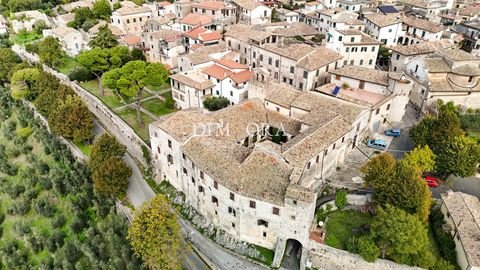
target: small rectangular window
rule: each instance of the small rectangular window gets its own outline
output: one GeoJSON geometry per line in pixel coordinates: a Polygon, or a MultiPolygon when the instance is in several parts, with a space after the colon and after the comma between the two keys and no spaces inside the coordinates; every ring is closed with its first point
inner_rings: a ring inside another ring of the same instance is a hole
{"type": "Polygon", "coordinates": [[[232,193],[230,193],[230,198],[233,202],[235,199],[235,195],[232,193]]]}
{"type": "Polygon", "coordinates": [[[294,73],[294,69],[295,69],[292,65],[290,68],[290,73],[294,74],[292,73],[294,73]]]}
{"type": "Polygon", "coordinates": [[[214,188],[217,189],[218,189],[218,182],[216,181],[214,181],[214,188]]]}
{"type": "Polygon", "coordinates": [[[184,166],[183,168],[183,172],[184,174],[188,174],[188,172],[186,168],[184,166]]]}
{"type": "Polygon", "coordinates": [[[195,178],[193,177],[192,176],[191,180],[194,185],[195,183],[195,178]]]}
{"type": "Polygon", "coordinates": [[[387,112],[390,108],[390,104],[388,104],[386,108],[387,112]]]}
{"type": "Polygon", "coordinates": [[[257,221],[257,225],[259,226],[263,226],[267,228],[268,228],[268,222],[264,220],[260,219],[258,220],[257,221]]]}
{"type": "Polygon", "coordinates": [[[255,209],[256,207],[256,202],[255,201],[251,201],[249,202],[250,208],[251,208],[255,209]]]}
{"type": "Polygon", "coordinates": [[[309,72],[305,71],[303,73],[303,78],[306,79],[308,78],[308,73],[309,72]]]}
{"type": "Polygon", "coordinates": [[[215,196],[212,196],[211,199],[212,203],[213,203],[217,204],[218,207],[218,200],[215,196]]]}
{"type": "Polygon", "coordinates": [[[204,190],[203,186],[199,186],[198,188],[199,192],[203,192],[204,194],[204,190]]]}
{"type": "Polygon", "coordinates": [[[200,175],[200,177],[203,181],[204,179],[204,174],[201,170],[200,175]]]}
{"type": "Polygon", "coordinates": [[[376,111],[376,115],[378,115],[380,111],[380,109],[379,107],[376,111]]]}
{"type": "Polygon", "coordinates": [[[169,139],[168,141],[168,147],[171,148],[172,148],[172,143],[169,139]]]}
{"type": "Polygon", "coordinates": [[[279,215],[280,211],[280,209],[276,207],[273,207],[272,209],[272,213],[275,215],[279,215]]]}

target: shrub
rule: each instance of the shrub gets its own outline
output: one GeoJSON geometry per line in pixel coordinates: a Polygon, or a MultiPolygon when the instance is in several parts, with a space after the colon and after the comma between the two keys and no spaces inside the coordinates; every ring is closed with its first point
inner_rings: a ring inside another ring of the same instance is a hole
{"type": "Polygon", "coordinates": [[[346,195],[347,197],[347,191],[343,190],[340,190],[336,192],[335,205],[336,205],[338,209],[342,210],[346,205],[347,204],[347,200],[346,195]]]}
{"type": "Polygon", "coordinates": [[[453,265],[457,265],[457,260],[455,247],[456,247],[454,240],[451,235],[443,230],[443,224],[445,223],[443,214],[439,208],[435,208],[431,210],[430,217],[430,221],[433,228],[433,232],[441,254],[444,259],[448,262],[453,265]]]}
{"type": "Polygon", "coordinates": [[[47,217],[51,217],[55,214],[56,210],[56,209],[50,202],[48,197],[41,197],[36,200],[34,204],[34,209],[35,207],[36,212],[43,216],[47,217]]]}
{"type": "Polygon", "coordinates": [[[17,130],[17,135],[20,137],[24,138],[28,138],[33,132],[31,128],[29,127],[25,127],[23,128],[19,128],[21,129],[17,130]]]}
{"type": "Polygon", "coordinates": [[[94,74],[88,70],[82,67],[77,67],[73,71],[72,70],[68,76],[70,80],[75,81],[82,82],[94,80],[96,78],[94,74]]]}
{"type": "Polygon", "coordinates": [[[370,236],[362,236],[358,238],[357,250],[358,254],[362,256],[362,258],[368,262],[372,262],[376,260],[380,255],[380,250],[370,236]]]}
{"type": "Polygon", "coordinates": [[[208,109],[210,111],[216,111],[226,107],[229,105],[229,101],[227,98],[223,97],[207,97],[203,102],[204,107],[208,109]]]}
{"type": "Polygon", "coordinates": [[[55,228],[59,228],[65,225],[66,221],[66,218],[61,214],[57,214],[59,215],[56,215],[52,224],[53,227],[55,228]]]}

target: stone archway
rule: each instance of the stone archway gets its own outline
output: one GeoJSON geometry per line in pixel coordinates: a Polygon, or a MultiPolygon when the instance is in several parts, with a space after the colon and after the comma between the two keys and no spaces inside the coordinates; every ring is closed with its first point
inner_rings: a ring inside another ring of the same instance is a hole
{"type": "Polygon", "coordinates": [[[403,43],[403,37],[399,37],[398,40],[397,44],[402,45],[403,43]]]}
{"type": "Polygon", "coordinates": [[[294,239],[288,239],[286,243],[285,251],[283,257],[281,265],[281,268],[283,268],[291,270],[300,270],[301,268],[301,264],[302,250],[303,246],[302,245],[298,240],[294,239]]]}

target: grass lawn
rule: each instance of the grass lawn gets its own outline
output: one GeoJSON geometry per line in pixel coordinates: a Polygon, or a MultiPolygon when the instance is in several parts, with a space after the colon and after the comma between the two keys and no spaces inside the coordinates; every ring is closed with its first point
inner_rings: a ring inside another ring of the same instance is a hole
{"type": "Polygon", "coordinates": [[[169,82],[168,82],[164,84],[159,86],[152,86],[150,85],[145,87],[148,88],[149,90],[156,91],[160,91],[165,90],[170,88],[171,86],[169,82]]]}
{"type": "Polygon", "coordinates": [[[155,120],[151,118],[147,115],[143,113],[141,115],[143,122],[143,126],[139,127],[137,123],[136,110],[132,108],[127,108],[119,112],[116,113],[134,129],[135,133],[141,137],[145,142],[148,142],[150,138],[149,134],[148,125],[154,121],[155,120]]]}
{"type": "Polygon", "coordinates": [[[108,89],[103,89],[105,90],[105,94],[106,95],[102,96],[101,95],[97,80],[94,80],[86,82],[80,83],[81,86],[104,102],[110,109],[114,109],[119,107],[123,105],[120,98],[115,95],[112,91],[108,89]]]}
{"type": "Polygon", "coordinates": [[[79,65],[81,64],[77,63],[75,59],[71,57],[67,56],[66,55],[62,61],[62,65],[60,65],[57,69],[57,70],[66,75],[67,75],[77,67],[81,66],[79,65]]]}
{"type": "Polygon", "coordinates": [[[172,98],[172,91],[167,91],[169,92],[162,93],[161,96],[165,98],[172,98]]]}
{"type": "Polygon", "coordinates": [[[166,107],[165,102],[160,100],[161,99],[154,98],[156,99],[151,99],[142,103],[141,106],[153,114],[157,116],[160,116],[165,115],[171,113],[175,111],[174,109],[170,109],[166,107]]]}
{"type": "Polygon", "coordinates": [[[10,35],[10,39],[13,43],[22,45],[42,38],[44,36],[41,34],[37,34],[37,33],[33,31],[31,32],[23,32],[16,34],[10,35]]]}
{"type": "Polygon", "coordinates": [[[92,149],[92,145],[89,145],[83,142],[84,143],[74,143],[82,152],[84,155],[89,156],[90,156],[92,149]]]}
{"type": "Polygon", "coordinates": [[[353,236],[352,230],[359,227],[364,224],[370,224],[374,218],[369,214],[351,210],[340,211],[339,209],[328,214],[328,219],[326,225],[326,236],[325,243],[328,245],[336,248],[345,250],[348,239],[353,236]]]}

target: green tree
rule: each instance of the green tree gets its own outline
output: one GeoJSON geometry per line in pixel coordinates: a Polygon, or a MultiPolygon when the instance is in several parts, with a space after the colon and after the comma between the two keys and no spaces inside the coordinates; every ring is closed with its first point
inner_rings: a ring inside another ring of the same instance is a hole
{"type": "Polygon", "coordinates": [[[40,77],[40,71],[36,68],[27,68],[20,70],[16,71],[12,76],[11,81],[11,89],[12,97],[16,99],[21,99],[26,97],[30,94],[30,90],[34,84],[40,77]]]}
{"type": "Polygon", "coordinates": [[[77,57],[77,61],[96,76],[98,81],[100,92],[103,97],[104,94],[104,90],[101,78],[104,73],[109,70],[121,67],[123,63],[127,63],[129,56],[129,52],[127,47],[123,46],[119,46],[108,49],[94,48],[91,50],[81,52],[77,57]]]}
{"type": "Polygon", "coordinates": [[[105,162],[112,157],[116,157],[120,159],[123,157],[126,151],[126,147],[118,142],[114,137],[108,134],[104,134],[93,144],[91,155],[90,154],[89,166],[92,171],[98,170],[101,166],[105,162]]]}
{"type": "Polygon", "coordinates": [[[109,2],[106,0],[97,0],[94,2],[93,9],[93,13],[94,17],[100,19],[105,20],[109,20],[112,12],[109,2]]]}
{"type": "Polygon", "coordinates": [[[59,84],[58,88],[45,88],[38,96],[35,100],[34,104],[37,110],[43,115],[49,119],[52,113],[57,107],[60,102],[66,99],[67,96],[71,95],[75,95],[71,88],[63,84],[59,84]]]}
{"type": "Polygon", "coordinates": [[[106,25],[99,28],[99,32],[89,41],[88,45],[92,48],[102,48],[102,49],[114,47],[118,45],[118,41],[116,36],[112,33],[111,29],[106,25]]]}
{"type": "Polygon", "coordinates": [[[115,197],[123,195],[126,191],[128,187],[128,179],[131,175],[132,171],[120,157],[112,156],[103,163],[101,164],[99,168],[94,171],[92,177],[94,183],[94,187],[96,191],[102,194],[115,196],[115,197]]]}
{"type": "Polygon", "coordinates": [[[144,61],[136,60],[127,63],[121,68],[111,70],[105,73],[103,80],[103,85],[109,88],[117,90],[119,94],[129,98],[135,97],[136,101],[137,121],[138,126],[144,126],[141,117],[141,107],[140,100],[142,96],[144,87],[147,85],[158,86],[163,85],[168,79],[168,73],[163,64],[157,63],[152,63],[148,64],[144,61]]]}
{"type": "Polygon", "coordinates": [[[4,81],[9,79],[8,73],[13,69],[12,68],[21,62],[21,60],[19,56],[9,48],[0,48],[0,80],[4,81]]]}
{"type": "Polygon", "coordinates": [[[210,111],[216,111],[224,108],[228,106],[230,103],[228,99],[224,97],[218,97],[212,96],[214,97],[209,97],[204,100],[203,103],[204,107],[208,109],[210,111]]]}
{"type": "Polygon", "coordinates": [[[436,261],[435,265],[430,269],[434,270],[455,270],[455,267],[448,262],[442,258],[442,259],[436,261]]]}
{"type": "Polygon", "coordinates": [[[465,177],[475,175],[480,158],[480,146],[473,139],[463,136],[457,136],[448,139],[443,142],[443,147],[437,150],[437,170],[446,174],[447,175],[453,174],[458,176],[465,177]]]}
{"type": "Polygon", "coordinates": [[[93,126],[93,115],[88,109],[85,103],[81,99],[79,96],[68,95],[65,100],[61,100],[58,105],[51,114],[48,120],[51,128],[54,133],[61,135],[66,138],[74,140],[76,142],[82,142],[91,139],[93,126]]]}
{"type": "Polygon", "coordinates": [[[427,146],[429,145],[425,145],[423,146],[419,146],[417,147],[413,150],[408,153],[406,153],[404,158],[403,158],[402,162],[411,166],[415,166],[422,172],[432,171],[435,167],[435,155],[432,150],[427,146]]]}
{"type": "Polygon", "coordinates": [[[0,48],[9,48],[14,44],[9,40],[9,36],[6,34],[2,35],[0,35],[0,48]]]}
{"type": "Polygon", "coordinates": [[[346,206],[347,202],[347,197],[346,199],[348,192],[344,190],[340,190],[336,192],[335,205],[336,205],[338,209],[342,209],[346,206]]]}
{"type": "MultiPolygon", "coordinates": [[[[387,204],[384,208],[378,208],[376,217],[371,226],[371,233],[374,240],[380,249],[382,258],[388,257],[399,263],[411,265],[418,265],[418,260],[419,256],[424,255],[429,252],[427,249],[428,245],[428,241],[427,231],[425,227],[416,216],[410,215],[404,211],[387,204]]],[[[434,265],[423,265],[428,268],[434,265]]]]}
{"type": "Polygon", "coordinates": [[[80,7],[75,10],[75,15],[74,20],[68,23],[68,26],[78,29],[82,28],[87,25],[91,25],[91,21],[95,21],[93,12],[90,8],[86,7],[80,7]]]}
{"type": "Polygon", "coordinates": [[[362,169],[364,173],[365,184],[374,189],[374,200],[380,207],[389,204],[406,211],[411,214],[416,214],[423,221],[427,220],[429,212],[431,193],[425,183],[421,178],[421,172],[417,165],[412,165],[405,162],[397,162],[391,154],[387,153],[383,153],[375,157],[365,165],[362,169]]]}
{"type": "Polygon", "coordinates": [[[357,242],[356,249],[357,253],[366,261],[368,262],[372,262],[376,260],[380,255],[380,249],[379,249],[374,241],[371,236],[363,236],[359,237],[357,242]]]}
{"type": "Polygon", "coordinates": [[[26,97],[30,100],[34,100],[47,89],[50,90],[57,90],[60,84],[58,79],[53,75],[49,73],[41,71],[40,70],[40,75],[39,77],[34,83],[30,92],[31,92],[30,97],[26,97]]]}
{"type": "Polygon", "coordinates": [[[65,55],[65,54],[59,41],[55,37],[49,36],[43,40],[38,43],[38,55],[41,61],[48,66],[53,67],[57,66],[63,62],[61,61],[65,55]]]}
{"type": "Polygon", "coordinates": [[[127,238],[130,242],[133,250],[136,255],[142,258],[145,265],[151,269],[161,269],[170,270],[181,269],[180,257],[181,249],[181,239],[178,222],[175,213],[171,208],[166,198],[162,195],[158,195],[150,201],[144,204],[136,215],[129,229],[127,238]]]}

